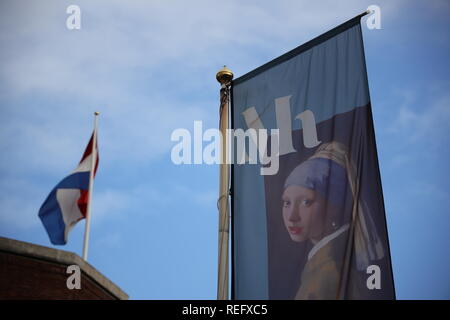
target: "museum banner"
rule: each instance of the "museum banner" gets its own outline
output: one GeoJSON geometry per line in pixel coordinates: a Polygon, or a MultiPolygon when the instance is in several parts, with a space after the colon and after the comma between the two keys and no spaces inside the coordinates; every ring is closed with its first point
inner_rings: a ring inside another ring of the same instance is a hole
{"type": "Polygon", "coordinates": [[[395,299],[395,295],[380,174],[379,170],[360,21],[362,14],[237,79],[232,82],[231,103],[232,128],[234,132],[233,152],[246,152],[232,166],[231,178],[232,218],[232,298],[237,299],[395,299]],[[239,132],[244,132],[244,144],[236,139],[239,132]],[[251,154],[257,148],[257,157],[251,154]]]}

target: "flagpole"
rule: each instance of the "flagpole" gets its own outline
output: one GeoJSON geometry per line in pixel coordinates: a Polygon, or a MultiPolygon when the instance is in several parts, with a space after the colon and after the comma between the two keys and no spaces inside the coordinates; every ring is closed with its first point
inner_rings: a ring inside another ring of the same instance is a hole
{"type": "Polygon", "coordinates": [[[230,223],[229,208],[229,166],[227,162],[228,156],[227,152],[228,148],[228,137],[226,132],[229,127],[229,102],[231,82],[233,78],[233,74],[225,65],[216,75],[217,81],[221,84],[220,95],[220,130],[222,139],[219,190],[218,209],[219,207],[219,229],[218,264],[218,277],[217,300],[229,300],[228,291],[229,283],[228,279],[229,267],[228,263],[229,241],[229,227],[230,223]]]}
{"type": "Polygon", "coordinates": [[[85,232],[84,236],[83,255],[83,259],[87,262],[88,250],[89,236],[90,232],[91,212],[92,195],[93,189],[93,185],[95,172],[95,168],[97,160],[96,146],[97,142],[97,132],[98,118],[99,112],[94,112],[94,128],[92,148],[92,158],[89,182],[88,199],[86,215],[85,232]]]}

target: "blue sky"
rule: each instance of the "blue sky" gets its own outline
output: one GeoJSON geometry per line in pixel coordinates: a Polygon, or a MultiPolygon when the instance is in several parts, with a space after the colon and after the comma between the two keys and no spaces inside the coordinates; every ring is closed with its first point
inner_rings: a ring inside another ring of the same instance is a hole
{"type": "MultiPolygon", "coordinates": [[[[89,262],[126,291],[132,299],[215,299],[217,278],[217,222],[218,167],[213,165],[173,165],[170,159],[170,133],[177,128],[193,129],[193,120],[202,120],[204,128],[218,127],[218,85],[214,75],[225,63],[239,76],[357,15],[373,3],[381,7],[382,30],[368,30],[363,19],[363,33],[397,295],[401,299],[450,299],[450,256],[447,251],[450,240],[450,189],[447,146],[450,141],[450,84],[449,73],[450,43],[448,39],[450,3],[444,0],[424,1],[209,1],[6,1],[0,3],[0,220],[0,235],[51,247],[37,214],[39,207],[55,184],[75,168],[91,134],[94,111],[100,111],[99,128],[100,165],[95,184],[89,262]],[[66,9],[72,3],[81,7],[81,30],[70,31],[66,27],[66,9]]],[[[82,221],[71,231],[69,245],[59,248],[81,254],[84,225],[82,221]]]]}

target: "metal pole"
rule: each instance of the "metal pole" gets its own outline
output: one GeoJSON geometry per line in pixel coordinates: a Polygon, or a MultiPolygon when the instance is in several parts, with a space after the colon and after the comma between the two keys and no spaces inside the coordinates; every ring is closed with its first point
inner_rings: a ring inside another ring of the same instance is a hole
{"type": "Polygon", "coordinates": [[[229,126],[229,102],[231,82],[233,78],[233,73],[225,66],[216,74],[216,78],[221,85],[220,96],[220,131],[222,136],[220,174],[218,208],[219,206],[219,236],[218,259],[218,277],[217,300],[229,300],[228,290],[229,284],[229,266],[228,262],[229,250],[229,227],[230,223],[229,208],[229,171],[228,156],[227,152],[229,143],[227,133],[229,126]]]}
{"type": "Polygon", "coordinates": [[[83,254],[82,256],[85,261],[87,261],[88,250],[89,236],[90,231],[91,213],[91,205],[92,201],[93,185],[95,172],[95,168],[97,160],[96,144],[97,140],[97,130],[98,118],[99,112],[94,112],[94,128],[92,148],[91,155],[92,159],[91,166],[89,182],[88,199],[86,215],[85,232],[84,237],[83,254]]]}

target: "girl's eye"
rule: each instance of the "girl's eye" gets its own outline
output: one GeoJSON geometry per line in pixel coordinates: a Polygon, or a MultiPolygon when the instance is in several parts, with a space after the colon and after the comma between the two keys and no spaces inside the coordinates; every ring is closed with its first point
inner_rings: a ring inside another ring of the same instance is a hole
{"type": "Polygon", "coordinates": [[[285,207],[285,208],[289,206],[290,205],[290,201],[287,201],[283,200],[282,203],[283,207],[285,207]]]}
{"type": "Polygon", "coordinates": [[[312,202],[310,199],[304,199],[303,201],[302,199],[301,205],[305,206],[306,207],[310,206],[312,202]]]}

